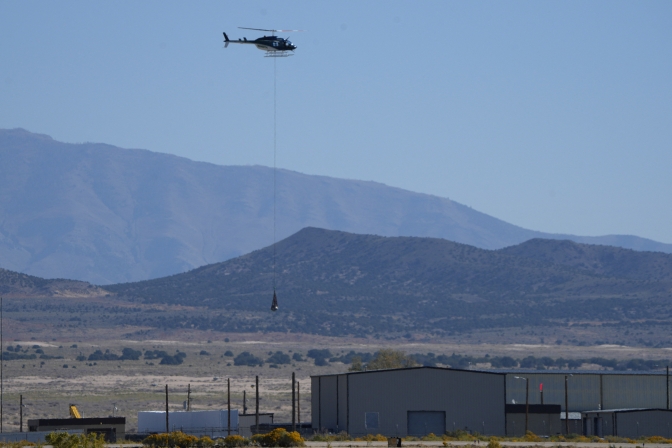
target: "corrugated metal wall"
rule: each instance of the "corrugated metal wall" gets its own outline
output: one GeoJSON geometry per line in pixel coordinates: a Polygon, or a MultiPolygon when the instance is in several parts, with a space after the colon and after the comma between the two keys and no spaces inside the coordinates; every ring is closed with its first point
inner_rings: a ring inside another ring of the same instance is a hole
{"type": "MultiPolygon", "coordinates": [[[[546,436],[560,434],[563,432],[564,419],[561,423],[560,414],[539,414],[535,413],[528,416],[528,429],[537,435],[546,436]]],[[[507,413],[506,420],[507,429],[506,435],[519,437],[525,435],[525,421],[526,417],[525,413],[507,413]]]]}
{"type": "Polygon", "coordinates": [[[407,436],[407,411],[446,411],[446,430],[465,429],[492,434],[504,434],[505,429],[504,400],[504,375],[443,369],[420,368],[370,372],[359,374],[351,374],[349,378],[349,421],[348,432],[353,435],[361,435],[367,433],[364,423],[366,412],[379,412],[379,429],[375,431],[368,431],[393,436],[407,436]]]}
{"type": "MultiPolygon", "coordinates": [[[[604,374],[582,373],[578,371],[568,378],[568,403],[570,411],[585,411],[601,409],[646,408],[667,408],[667,375],[650,374],[604,374]]],[[[506,374],[506,402],[511,404],[513,399],[518,404],[525,403],[525,381],[513,378],[517,376],[529,378],[530,393],[529,398],[530,404],[541,404],[541,396],[538,385],[543,382],[544,398],[544,404],[560,404],[565,411],[565,373],[548,373],[520,372],[506,374]]]]}
{"type": "MultiPolygon", "coordinates": [[[[346,431],[354,435],[367,434],[363,419],[366,412],[379,412],[380,428],[376,432],[390,436],[407,434],[407,411],[446,411],[446,430],[465,429],[492,434],[504,434],[504,403],[525,403],[525,382],[513,376],[529,377],[530,404],[541,404],[539,384],[544,384],[544,404],[560,404],[565,411],[565,373],[522,372],[502,374],[432,368],[416,368],[323,376],[311,378],[312,428],[333,431],[346,431]]],[[[582,373],[578,371],[568,378],[568,398],[570,411],[585,411],[601,409],[649,408],[667,408],[667,376],[654,374],[616,374],[582,373]]]]}
{"type": "Polygon", "coordinates": [[[652,411],[625,412],[616,414],[617,432],[617,436],[634,438],[644,436],[662,436],[668,438],[672,435],[672,412],[660,411],[652,411]]]}
{"type": "Polygon", "coordinates": [[[321,406],[319,393],[320,387],[321,377],[311,377],[311,415],[312,427],[316,430],[320,428],[320,412],[321,406]]]}
{"type": "Polygon", "coordinates": [[[661,410],[644,410],[640,411],[612,412],[602,412],[586,413],[583,415],[585,426],[586,435],[600,435],[599,427],[601,424],[602,432],[601,436],[605,436],[614,435],[622,437],[635,438],[641,437],[660,436],[668,438],[672,435],[672,412],[661,410]]]}
{"type": "MultiPolygon", "coordinates": [[[[544,396],[544,404],[561,404],[561,410],[565,410],[565,376],[557,374],[518,373],[506,375],[506,402],[511,404],[513,399],[517,404],[524,404],[526,399],[526,381],[514,378],[517,376],[529,378],[529,404],[541,404],[541,396],[538,385],[543,382],[544,396]]],[[[577,375],[569,378],[568,387],[568,395],[569,407],[571,411],[598,409],[600,401],[599,375],[577,375]]]]}
{"type": "Polygon", "coordinates": [[[323,376],[321,380],[319,395],[321,409],[319,418],[320,418],[322,428],[328,428],[333,431],[337,425],[337,376],[323,376]]]}
{"type": "Polygon", "coordinates": [[[665,375],[602,375],[604,395],[604,401],[602,409],[646,408],[656,408],[665,409],[667,406],[667,394],[666,381],[667,379],[665,375]]]}
{"type": "Polygon", "coordinates": [[[347,429],[348,409],[348,375],[338,375],[338,418],[336,426],[336,431],[339,432],[347,429]]]}

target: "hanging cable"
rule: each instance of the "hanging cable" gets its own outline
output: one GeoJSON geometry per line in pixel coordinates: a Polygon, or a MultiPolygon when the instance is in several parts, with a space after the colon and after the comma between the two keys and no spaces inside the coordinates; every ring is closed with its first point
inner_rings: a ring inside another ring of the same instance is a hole
{"type": "Polygon", "coordinates": [[[276,289],[276,212],[277,190],[276,176],[277,164],[277,73],[276,62],[277,58],[273,58],[274,62],[274,149],[273,172],[274,207],[273,210],[273,288],[276,289]]]}
{"type": "Polygon", "coordinates": [[[277,191],[276,173],[277,169],[277,61],[276,63],[277,58],[274,57],[274,95],[273,120],[274,124],[273,135],[274,144],[273,151],[273,263],[273,299],[271,309],[272,311],[276,311],[278,307],[276,292],[276,213],[277,191]]]}

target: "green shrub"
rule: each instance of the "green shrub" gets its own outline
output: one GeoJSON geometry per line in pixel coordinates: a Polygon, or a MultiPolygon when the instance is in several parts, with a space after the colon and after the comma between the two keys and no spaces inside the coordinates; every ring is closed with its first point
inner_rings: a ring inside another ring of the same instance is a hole
{"type": "Polygon", "coordinates": [[[351,436],[345,431],[342,431],[336,434],[322,433],[316,433],[310,437],[310,441],[321,442],[347,441],[353,440],[351,436]]]}
{"type": "Polygon", "coordinates": [[[281,351],[277,351],[269,357],[266,361],[266,363],[275,364],[289,364],[291,363],[291,359],[288,354],[286,354],[281,351]]]}
{"type": "Polygon", "coordinates": [[[365,436],[354,439],[357,441],[364,441],[368,442],[379,441],[387,441],[387,437],[383,435],[379,434],[374,434],[376,435],[370,434],[368,434],[365,436]]]}
{"type": "Polygon", "coordinates": [[[488,443],[487,448],[502,448],[500,443],[499,442],[496,438],[491,438],[489,442],[488,443]]]}
{"type": "Polygon", "coordinates": [[[245,351],[237,355],[234,359],[234,365],[239,366],[262,366],[264,362],[262,359],[253,355],[249,351],[245,351]]]}
{"type": "Polygon", "coordinates": [[[263,447],[290,447],[305,446],[304,439],[303,439],[297,431],[289,432],[282,428],[277,428],[266,434],[257,434],[252,437],[252,441],[263,447]]]}
{"type": "Polygon", "coordinates": [[[228,448],[244,447],[250,445],[251,441],[243,436],[237,435],[230,435],[223,439],[222,444],[228,448]]]}
{"type": "Polygon", "coordinates": [[[179,431],[175,431],[170,433],[154,434],[150,435],[142,441],[143,444],[150,447],[164,447],[185,448],[196,447],[203,448],[213,446],[214,442],[210,437],[206,436],[199,438],[195,436],[186,434],[179,431]]]}
{"type": "Polygon", "coordinates": [[[196,443],[196,447],[201,448],[206,448],[211,447],[216,443],[208,436],[203,436],[198,439],[196,443]]]}
{"type": "Polygon", "coordinates": [[[523,441],[534,442],[540,442],[542,441],[541,437],[538,436],[531,431],[528,430],[523,438],[525,440],[523,441]]]}
{"type": "Polygon", "coordinates": [[[463,430],[458,429],[454,431],[447,431],[443,437],[444,440],[469,441],[473,441],[477,439],[474,435],[469,434],[468,432],[463,430]]]}
{"type": "Polygon", "coordinates": [[[69,434],[65,432],[56,432],[48,434],[45,438],[47,443],[55,448],[104,448],[105,442],[104,435],[95,433],[85,434],[69,434]]]}
{"type": "Polygon", "coordinates": [[[29,447],[36,446],[36,444],[35,443],[23,440],[19,440],[21,441],[11,442],[0,442],[0,446],[4,448],[16,448],[29,447]]]}

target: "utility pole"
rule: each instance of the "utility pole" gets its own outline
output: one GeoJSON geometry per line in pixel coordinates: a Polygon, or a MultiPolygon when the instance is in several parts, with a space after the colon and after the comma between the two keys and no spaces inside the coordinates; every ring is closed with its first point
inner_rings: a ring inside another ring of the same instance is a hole
{"type": "Polygon", "coordinates": [[[297,421],[298,419],[299,432],[301,429],[301,425],[300,406],[300,382],[297,381],[297,410],[298,416],[297,421]]]}
{"type": "Polygon", "coordinates": [[[569,418],[568,399],[568,377],[569,376],[565,375],[565,417],[566,435],[569,435],[569,418]]]}
{"type": "Polygon", "coordinates": [[[20,396],[20,431],[18,432],[23,432],[23,406],[22,393],[20,396]]]}
{"type": "Polygon", "coordinates": [[[243,390],[243,415],[246,415],[247,411],[246,398],[246,390],[243,390]]]}
{"type": "Polygon", "coordinates": [[[295,390],[296,392],[296,387],[295,372],[292,372],[292,431],[296,431],[296,395],[295,390]]]}
{"type": "Polygon", "coordinates": [[[258,433],[259,431],[259,377],[258,374],[255,378],[255,389],[256,393],[255,402],[255,429],[258,433]]]}
{"type": "Polygon", "coordinates": [[[166,434],[170,433],[169,426],[169,405],[168,390],[168,386],[166,383],[165,388],[165,404],[166,424],[166,434]]]}
{"type": "Polygon", "coordinates": [[[227,378],[227,435],[231,435],[231,405],[230,386],[230,378],[227,378]]]}
{"type": "Polygon", "coordinates": [[[529,411],[529,378],[525,378],[526,380],[526,416],[525,427],[526,435],[528,431],[529,411]]]}
{"type": "Polygon", "coordinates": [[[667,400],[667,408],[669,411],[670,407],[670,378],[669,363],[667,366],[666,372],[667,370],[666,377],[666,382],[667,400]]]}
{"type": "Polygon", "coordinates": [[[187,405],[187,411],[191,411],[190,402],[190,396],[191,392],[190,388],[190,384],[188,384],[188,388],[187,405]]]}
{"type": "Polygon", "coordinates": [[[528,430],[529,414],[529,378],[524,377],[514,376],[515,379],[521,379],[526,381],[526,417],[525,430],[525,434],[526,434],[528,430]]]}

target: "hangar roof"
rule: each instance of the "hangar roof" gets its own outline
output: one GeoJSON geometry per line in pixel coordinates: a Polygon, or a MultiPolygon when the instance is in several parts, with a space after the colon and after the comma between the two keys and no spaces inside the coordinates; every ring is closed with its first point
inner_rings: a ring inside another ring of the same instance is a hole
{"type": "Polygon", "coordinates": [[[494,372],[508,374],[544,374],[573,375],[643,375],[666,376],[666,370],[654,371],[630,371],[598,370],[582,370],[578,369],[570,370],[565,369],[561,370],[547,369],[549,370],[523,369],[489,369],[484,371],[494,372]]]}
{"type": "Polygon", "coordinates": [[[469,372],[504,375],[508,375],[512,374],[517,375],[521,374],[568,375],[578,376],[581,375],[620,375],[663,376],[667,375],[665,371],[624,371],[602,370],[547,370],[525,369],[460,369],[445,367],[420,366],[416,367],[411,367],[392,369],[369,370],[321,375],[311,375],[311,377],[322,377],[370,373],[374,372],[428,369],[469,372]]]}
{"type": "Polygon", "coordinates": [[[672,412],[672,409],[652,408],[626,408],[622,409],[607,409],[597,410],[581,411],[581,413],[628,413],[632,412],[651,411],[657,411],[672,412]]]}
{"type": "Polygon", "coordinates": [[[497,375],[503,375],[508,372],[502,372],[486,370],[466,369],[458,369],[443,367],[419,366],[415,367],[411,367],[392,369],[369,370],[339,373],[335,374],[317,375],[311,375],[311,377],[323,377],[347,375],[351,375],[371,373],[412,370],[424,370],[422,369],[431,370],[449,371],[458,372],[466,372],[497,375]]]}

